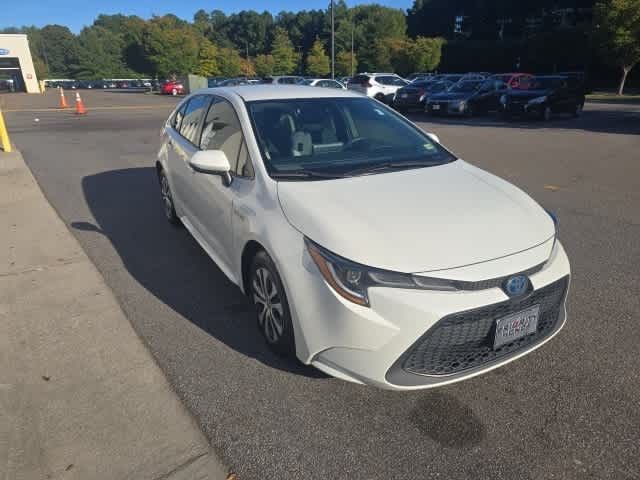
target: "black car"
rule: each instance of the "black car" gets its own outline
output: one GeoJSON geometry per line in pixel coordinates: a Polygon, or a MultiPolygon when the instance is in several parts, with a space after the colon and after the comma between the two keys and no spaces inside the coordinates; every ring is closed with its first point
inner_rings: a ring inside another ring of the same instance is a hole
{"type": "Polygon", "coordinates": [[[397,90],[393,98],[392,106],[400,111],[407,111],[411,109],[417,109],[424,110],[428,98],[432,95],[447,90],[452,84],[445,81],[436,81],[418,80],[397,90]]]}
{"type": "Polygon", "coordinates": [[[516,90],[510,90],[501,97],[502,110],[505,117],[509,118],[515,116],[533,117],[545,120],[549,120],[554,113],[569,113],[577,117],[581,114],[585,101],[584,88],[579,80],[570,77],[554,75],[555,76],[539,76],[528,79],[527,84],[516,90]]]}
{"type": "Polygon", "coordinates": [[[478,93],[481,87],[484,82],[479,80],[472,80],[468,81],[460,81],[452,85],[447,91],[430,96],[426,104],[425,112],[436,115],[438,114],[469,115],[473,114],[473,108],[468,101],[478,93]]]}

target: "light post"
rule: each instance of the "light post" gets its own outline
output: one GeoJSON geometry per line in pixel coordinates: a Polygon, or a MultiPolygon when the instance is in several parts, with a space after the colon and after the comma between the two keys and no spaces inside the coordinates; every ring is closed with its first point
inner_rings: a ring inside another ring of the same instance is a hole
{"type": "Polygon", "coordinates": [[[334,0],[331,0],[331,78],[335,80],[335,39],[334,18],[334,0]]]}

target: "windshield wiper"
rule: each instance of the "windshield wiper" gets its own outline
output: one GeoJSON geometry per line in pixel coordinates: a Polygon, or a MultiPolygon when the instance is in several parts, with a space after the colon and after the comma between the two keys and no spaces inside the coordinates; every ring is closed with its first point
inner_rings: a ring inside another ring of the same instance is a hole
{"type": "Polygon", "coordinates": [[[379,163],[356,169],[345,172],[344,176],[356,176],[364,174],[373,173],[388,170],[417,168],[440,164],[440,161],[416,161],[414,162],[387,162],[379,163]]]}
{"type": "Polygon", "coordinates": [[[344,178],[344,176],[337,174],[333,174],[311,170],[302,169],[289,172],[273,172],[270,174],[272,178],[277,179],[331,179],[344,178]]]}

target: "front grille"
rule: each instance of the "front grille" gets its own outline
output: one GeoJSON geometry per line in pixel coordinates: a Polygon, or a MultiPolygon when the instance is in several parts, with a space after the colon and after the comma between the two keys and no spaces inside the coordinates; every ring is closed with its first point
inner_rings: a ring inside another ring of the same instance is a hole
{"type": "MultiPolygon", "coordinates": [[[[470,290],[474,291],[479,290],[484,290],[494,288],[501,288],[505,281],[509,278],[520,275],[523,275],[528,277],[537,273],[544,267],[544,262],[538,265],[521,272],[491,279],[476,281],[451,281],[457,290],[470,290]]],[[[415,275],[419,277],[421,275],[415,275]]]]}
{"type": "Polygon", "coordinates": [[[523,299],[515,299],[470,311],[453,314],[441,319],[402,356],[402,368],[407,372],[420,375],[451,375],[497,360],[540,341],[553,332],[557,324],[568,284],[568,276],[538,290],[523,299]],[[540,305],[537,331],[527,336],[493,350],[493,343],[496,320],[506,316],[526,309],[535,305],[540,305]]]}

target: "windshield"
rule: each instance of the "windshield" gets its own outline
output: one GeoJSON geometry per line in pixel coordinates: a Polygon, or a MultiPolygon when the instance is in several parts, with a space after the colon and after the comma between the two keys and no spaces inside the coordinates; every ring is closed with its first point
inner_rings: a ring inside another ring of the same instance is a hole
{"type": "Polygon", "coordinates": [[[315,98],[259,101],[248,102],[247,107],[268,173],[274,178],[297,177],[317,175],[338,177],[365,174],[369,168],[377,169],[386,165],[390,168],[414,168],[418,166],[432,166],[454,161],[455,157],[421,131],[391,110],[368,98],[315,98]]]}
{"type": "Polygon", "coordinates": [[[465,81],[463,82],[459,82],[450,87],[449,91],[454,92],[473,92],[478,88],[481,83],[480,81],[465,81]]]}

